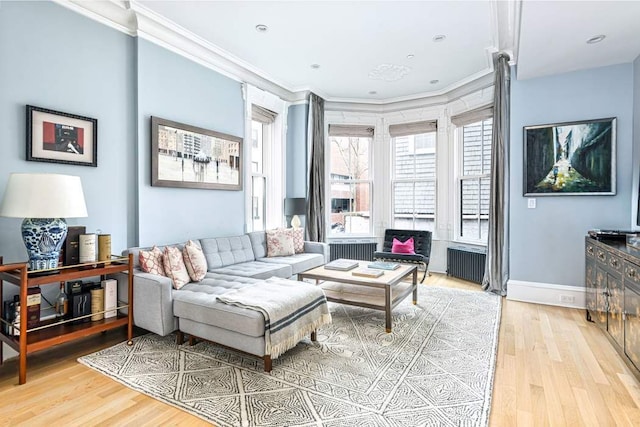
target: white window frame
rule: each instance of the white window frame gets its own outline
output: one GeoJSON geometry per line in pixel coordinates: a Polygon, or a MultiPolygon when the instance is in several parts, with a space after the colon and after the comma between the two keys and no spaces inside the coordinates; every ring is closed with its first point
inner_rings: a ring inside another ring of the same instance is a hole
{"type": "MultiPolygon", "coordinates": [[[[399,228],[395,224],[395,200],[394,191],[396,183],[410,183],[414,184],[414,193],[415,191],[415,184],[420,183],[434,182],[434,191],[435,207],[433,216],[434,226],[433,231],[434,235],[437,229],[438,207],[439,203],[438,196],[438,172],[439,168],[437,159],[438,155],[438,132],[435,130],[427,133],[433,133],[435,137],[435,147],[432,149],[422,149],[416,150],[415,145],[415,139],[413,138],[409,141],[409,150],[413,156],[414,164],[415,165],[416,156],[420,154],[425,154],[432,151],[436,156],[435,165],[435,173],[434,177],[416,179],[404,178],[400,179],[396,178],[396,155],[397,151],[395,146],[396,138],[390,137],[391,158],[390,165],[390,198],[389,203],[391,207],[391,213],[389,218],[390,228],[399,228]]],[[[415,224],[416,216],[414,203],[414,210],[412,218],[413,228],[415,231],[415,224]]],[[[418,134],[406,135],[413,137],[418,134]]]]}
{"type": "MultiPolygon", "coordinates": [[[[271,129],[263,140],[267,140],[269,148],[263,147],[264,158],[263,169],[263,174],[266,178],[265,195],[265,229],[270,229],[281,227],[285,224],[284,220],[283,209],[285,189],[285,180],[284,173],[286,162],[286,152],[285,148],[287,127],[287,116],[289,103],[270,93],[257,88],[247,83],[243,83],[243,94],[245,101],[245,138],[243,158],[247,160],[252,159],[251,152],[252,105],[257,105],[272,111],[277,114],[274,122],[269,125],[271,129]]],[[[244,174],[243,173],[245,200],[245,228],[247,232],[253,231],[252,193],[251,188],[253,175],[250,161],[245,161],[244,174]]]]}
{"type": "MultiPolygon", "coordinates": [[[[461,219],[462,213],[462,182],[468,180],[474,180],[478,182],[478,189],[479,193],[478,200],[478,209],[479,235],[480,233],[480,210],[481,212],[480,182],[482,178],[490,179],[491,175],[490,170],[485,173],[470,175],[463,175],[464,169],[464,139],[464,125],[462,126],[454,126],[455,132],[455,143],[456,147],[455,152],[456,161],[455,170],[455,192],[455,213],[456,213],[454,230],[455,232],[453,240],[458,242],[484,246],[487,246],[487,241],[481,239],[480,236],[473,238],[466,236],[462,236],[462,223],[461,219]]],[[[469,125],[480,122],[484,122],[486,118],[475,122],[469,123],[469,125]]]]}
{"type": "MultiPolygon", "coordinates": [[[[329,195],[326,200],[329,202],[327,206],[328,213],[327,230],[327,236],[332,238],[369,236],[373,235],[373,192],[374,188],[373,177],[373,150],[374,138],[370,138],[368,150],[368,162],[369,168],[368,173],[369,179],[352,179],[332,178],[331,173],[328,174],[329,178],[327,181],[328,185],[327,191],[329,195]],[[349,233],[345,231],[344,233],[335,233],[331,227],[331,215],[332,211],[331,200],[331,188],[332,184],[354,185],[369,183],[369,230],[365,233],[349,233]]],[[[331,151],[333,147],[331,139],[333,137],[327,135],[328,141],[328,169],[331,170],[331,151]]]]}

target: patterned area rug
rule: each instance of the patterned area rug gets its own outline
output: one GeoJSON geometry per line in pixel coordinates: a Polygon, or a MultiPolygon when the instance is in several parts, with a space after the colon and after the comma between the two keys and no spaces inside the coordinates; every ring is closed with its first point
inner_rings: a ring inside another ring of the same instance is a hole
{"type": "Polygon", "coordinates": [[[410,296],[393,311],[393,334],[384,333],[384,312],[330,303],[334,323],[319,330],[317,343],[305,340],[274,361],[271,374],[264,373],[262,360],[203,342],[191,347],[186,344],[177,347],[174,334],[163,338],[152,333],[135,339],[132,347],[123,343],[81,358],[80,362],[134,389],[191,413],[219,426],[359,426],[486,426],[488,421],[500,315],[500,297],[486,293],[425,286],[420,286],[419,304],[413,306],[410,296]]]}

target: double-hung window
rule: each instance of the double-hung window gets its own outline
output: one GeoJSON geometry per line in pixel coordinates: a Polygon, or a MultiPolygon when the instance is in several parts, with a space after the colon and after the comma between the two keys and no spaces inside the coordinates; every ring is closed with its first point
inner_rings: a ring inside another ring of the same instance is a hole
{"type": "Polygon", "coordinates": [[[457,198],[458,210],[457,239],[486,243],[488,235],[490,182],[491,150],[492,128],[493,121],[492,108],[488,107],[452,117],[452,123],[457,126],[458,156],[457,179],[458,185],[457,198]]]}
{"type": "Polygon", "coordinates": [[[269,110],[252,104],[251,139],[251,207],[252,231],[266,230],[266,220],[267,182],[269,174],[268,154],[270,147],[270,143],[273,133],[273,124],[277,114],[269,110]]]}
{"type": "Polygon", "coordinates": [[[351,125],[329,125],[330,151],[330,174],[329,187],[331,204],[330,205],[330,214],[329,235],[336,235],[352,234],[357,235],[368,235],[372,234],[371,202],[372,190],[371,155],[374,130],[373,126],[351,125]]]}
{"type": "Polygon", "coordinates": [[[436,210],[436,137],[437,123],[433,121],[422,121],[418,122],[390,125],[389,132],[391,138],[392,156],[392,220],[393,228],[399,229],[428,230],[433,232],[435,228],[436,210]]]}

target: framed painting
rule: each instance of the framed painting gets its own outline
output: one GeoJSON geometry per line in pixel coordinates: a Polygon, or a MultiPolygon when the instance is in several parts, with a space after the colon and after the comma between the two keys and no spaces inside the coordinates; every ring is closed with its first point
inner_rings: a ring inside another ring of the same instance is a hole
{"type": "Polygon", "coordinates": [[[31,161],[48,162],[97,167],[97,119],[26,105],[27,124],[26,135],[27,135],[26,160],[31,161]]]}
{"type": "Polygon", "coordinates": [[[524,196],[580,195],[616,195],[616,118],[601,119],[524,127],[524,175],[523,192],[524,196]]]}
{"type": "Polygon", "coordinates": [[[152,186],[226,190],[242,190],[242,138],[218,132],[176,122],[156,117],[151,117],[151,145],[152,175],[151,180],[152,186]]]}

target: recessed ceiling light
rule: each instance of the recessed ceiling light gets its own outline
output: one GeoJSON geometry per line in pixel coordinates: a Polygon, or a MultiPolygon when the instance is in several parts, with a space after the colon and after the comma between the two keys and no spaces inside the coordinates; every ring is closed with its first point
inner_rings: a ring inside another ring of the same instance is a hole
{"type": "Polygon", "coordinates": [[[267,25],[261,24],[257,24],[255,28],[257,32],[267,32],[268,28],[267,25]]]}
{"type": "Polygon", "coordinates": [[[598,43],[605,39],[606,36],[604,35],[597,35],[590,38],[585,43],[592,44],[598,43]]]}
{"type": "Polygon", "coordinates": [[[377,93],[377,91],[369,91],[368,93],[371,95],[376,95],[377,93]]]}
{"type": "Polygon", "coordinates": [[[316,63],[312,64],[309,66],[313,69],[319,69],[320,67],[320,65],[318,64],[314,64],[316,63]]]}
{"type": "Polygon", "coordinates": [[[439,80],[438,79],[434,79],[430,81],[430,84],[435,84],[439,83],[439,80]]]}
{"type": "Polygon", "coordinates": [[[407,59],[412,59],[416,56],[413,54],[408,54],[407,57],[407,59]]]}
{"type": "Polygon", "coordinates": [[[444,35],[437,35],[433,37],[433,41],[436,42],[441,42],[445,40],[446,38],[446,36],[444,35]]]}

